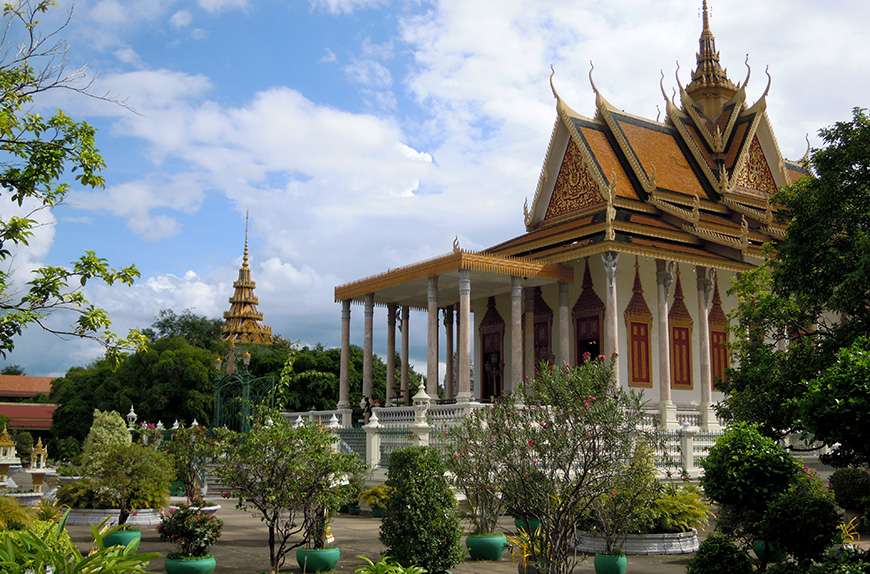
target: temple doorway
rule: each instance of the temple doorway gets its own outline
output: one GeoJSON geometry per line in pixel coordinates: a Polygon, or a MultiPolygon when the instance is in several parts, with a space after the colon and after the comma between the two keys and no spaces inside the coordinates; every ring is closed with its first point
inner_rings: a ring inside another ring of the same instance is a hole
{"type": "Polygon", "coordinates": [[[496,310],[494,297],[490,297],[488,301],[487,310],[480,327],[482,364],[481,375],[481,400],[489,400],[494,397],[501,397],[503,389],[503,380],[504,364],[503,359],[504,321],[496,310]]]}

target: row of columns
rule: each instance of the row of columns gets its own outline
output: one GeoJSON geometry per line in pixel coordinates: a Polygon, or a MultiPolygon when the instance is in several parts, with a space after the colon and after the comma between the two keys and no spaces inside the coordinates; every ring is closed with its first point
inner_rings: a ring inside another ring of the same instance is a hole
{"type": "MultiPolygon", "coordinates": [[[[471,325],[470,314],[470,280],[468,272],[462,271],[459,280],[459,301],[456,323],[458,355],[457,368],[454,372],[454,306],[447,307],[444,313],[447,371],[444,378],[447,395],[463,402],[471,400],[469,342],[471,325]]],[[[522,279],[518,277],[511,277],[510,347],[511,367],[505,378],[505,393],[513,392],[527,378],[534,377],[534,306],[529,289],[524,312],[522,279]],[[523,341],[523,320],[526,325],[523,341]]],[[[671,396],[671,379],[669,321],[669,293],[675,279],[675,263],[656,259],[657,329],[660,390],[659,404],[661,425],[665,428],[677,428],[676,408],[671,396]]],[[[712,383],[708,318],[712,294],[712,270],[697,266],[698,312],[698,331],[700,343],[700,374],[702,427],[715,426],[715,416],[711,407],[712,383]]],[[[429,277],[427,288],[427,394],[436,397],[439,378],[438,276],[429,277]]],[[[619,253],[607,252],[602,255],[606,278],[604,332],[604,353],[609,356],[616,355],[619,350],[616,277],[619,253]]],[[[557,363],[570,364],[570,331],[571,319],[567,284],[559,283],[557,363]]],[[[363,396],[371,398],[373,356],[372,343],[374,294],[365,297],[363,381],[363,396]]],[[[348,384],[350,301],[342,301],[341,362],[339,408],[349,408],[348,384]]],[[[387,403],[393,399],[395,364],[395,333],[398,305],[388,305],[387,364],[387,403]]],[[[401,306],[401,364],[400,387],[403,399],[408,397],[409,369],[409,306],[401,306]]],[[[618,361],[614,361],[615,379],[620,381],[618,361]]]]}

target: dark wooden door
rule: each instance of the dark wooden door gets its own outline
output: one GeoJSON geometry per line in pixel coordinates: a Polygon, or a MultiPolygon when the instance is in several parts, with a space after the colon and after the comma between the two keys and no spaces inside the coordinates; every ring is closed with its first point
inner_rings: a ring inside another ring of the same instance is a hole
{"type": "Polygon", "coordinates": [[[535,373],[537,369],[541,362],[552,362],[551,337],[551,323],[545,320],[543,321],[536,321],[534,324],[534,349],[535,373]]]}
{"type": "Polygon", "coordinates": [[[588,353],[592,359],[597,358],[600,353],[601,348],[600,333],[600,325],[598,316],[579,317],[575,322],[577,351],[576,362],[578,365],[583,363],[584,354],[588,353]]]}
{"type": "Polygon", "coordinates": [[[497,397],[501,396],[503,383],[502,352],[502,334],[498,332],[483,334],[483,378],[481,390],[481,399],[488,400],[493,397],[497,397]]]}

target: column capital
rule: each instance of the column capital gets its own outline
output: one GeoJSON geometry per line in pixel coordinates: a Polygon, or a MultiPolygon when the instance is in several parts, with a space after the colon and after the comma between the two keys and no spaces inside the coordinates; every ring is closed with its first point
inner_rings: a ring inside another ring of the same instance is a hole
{"type": "Polygon", "coordinates": [[[347,299],[341,300],[342,308],[342,319],[349,319],[351,314],[351,300],[347,299]]]}
{"type": "Polygon", "coordinates": [[[619,253],[611,251],[608,251],[601,254],[601,256],[604,266],[607,278],[608,284],[612,286],[615,280],[618,261],[619,257],[619,253]]]}
{"type": "Polygon", "coordinates": [[[364,311],[366,316],[370,316],[373,315],[374,309],[374,293],[370,293],[365,296],[365,306],[364,311]]]}
{"type": "Polygon", "coordinates": [[[656,259],[656,274],[657,284],[663,286],[666,291],[670,289],[674,281],[676,265],[673,261],[667,261],[659,259],[656,259]]]}
{"type": "Polygon", "coordinates": [[[697,265],[696,270],[697,285],[698,291],[702,298],[705,307],[709,305],[712,298],[713,288],[716,276],[716,271],[714,269],[697,265]]]}
{"type": "Polygon", "coordinates": [[[459,289],[460,294],[466,293],[470,293],[471,287],[470,279],[470,275],[467,270],[463,270],[459,272],[459,277],[458,281],[459,289]]]}

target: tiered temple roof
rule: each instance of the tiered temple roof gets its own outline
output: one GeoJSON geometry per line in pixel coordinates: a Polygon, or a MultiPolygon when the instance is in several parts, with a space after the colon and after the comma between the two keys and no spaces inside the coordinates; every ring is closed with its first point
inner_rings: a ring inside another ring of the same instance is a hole
{"type": "Polygon", "coordinates": [[[590,118],[577,113],[562,100],[550,79],[556,103],[557,119],[532,205],[524,208],[527,233],[485,250],[486,254],[528,257],[556,264],[607,249],[649,256],[668,255],[669,259],[733,270],[745,269],[762,258],[762,244],[783,237],[784,227],[771,208],[769,198],[780,187],[810,174],[804,161],[796,162],[783,159],[765,111],[771,76],[762,97],[751,105],[746,102],[745,89],[751,75],[747,57],[747,74],[742,84],[734,84],[721,66],[705,0],[703,4],[703,26],[691,82],[683,88],[677,67],[680,102],[665,92],[663,73],[661,87],[667,111],[663,122],[627,114],[609,102],[597,88],[590,69],[589,78],[596,97],[596,114],[590,118]]]}
{"type": "MultiPolygon", "coordinates": [[[[663,74],[660,86],[667,110],[662,121],[630,115],[610,103],[596,87],[591,69],[588,76],[597,100],[593,117],[582,116],[561,99],[550,76],[557,116],[533,201],[523,206],[526,233],[477,253],[460,252],[403,267],[336,287],[335,299],[359,301],[372,292],[378,304],[397,303],[426,308],[425,277],[481,269],[506,276],[517,275],[516,266],[524,267],[519,276],[540,281],[546,275],[568,275],[566,264],[596,253],[615,252],[739,272],[757,265],[764,257],[763,244],[784,238],[785,226],[771,206],[770,196],[780,188],[810,175],[805,157],[799,161],[786,160],[782,156],[765,110],[771,76],[761,97],[754,103],[747,102],[745,89],[752,74],[747,55],[745,79],[737,85],[721,66],[705,0],[702,31],[690,83],[683,87],[678,66],[675,78],[680,91],[667,95],[663,74]]],[[[499,288],[509,288],[503,280],[499,288]]],[[[481,289],[482,277],[475,284],[481,289]]]]}
{"type": "Polygon", "coordinates": [[[263,324],[263,314],[258,311],[258,299],[254,293],[256,284],[252,279],[249,264],[248,233],[248,218],[246,214],[244,249],[242,265],[239,270],[238,279],[233,283],[234,292],[230,300],[230,308],[224,315],[223,338],[233,343],[246,343],[271,344],[272,340],[271,328],[263,324]]]}

